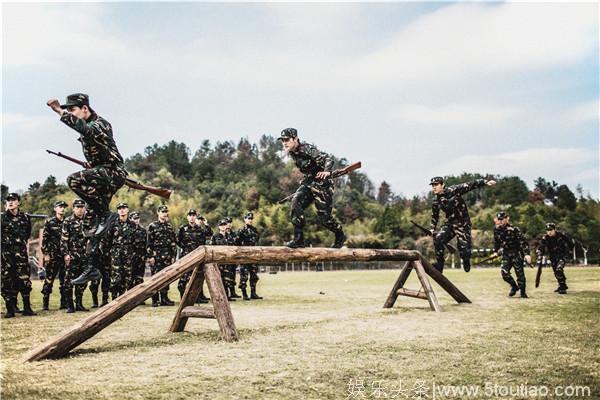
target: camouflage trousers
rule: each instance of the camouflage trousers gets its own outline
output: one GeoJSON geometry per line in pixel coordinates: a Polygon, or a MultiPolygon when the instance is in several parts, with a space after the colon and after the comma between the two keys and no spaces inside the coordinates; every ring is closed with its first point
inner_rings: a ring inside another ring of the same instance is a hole
{"type": "Polygon", "coordinates": [[[131,278],[128,289],[130,289],[142,283],[143,283],[146,268],[144,256],[137,254],[133,254],[131,261],[131,278]]]}
{"type": "Polygon", "coordinates": [[[111,267],[110,284],[110,289],[112,293],[113,298],[124,293],[128,289],[132,279],[132,271],[131,266],[126,263],[119,262],[117,263],[113,263],[111,267]]]}
{"type": "Polygon", "coordinates": [[[552,259],[551,262],[552,268],[556,279],[560,286],[566,286],[566,277],[564,273],[565,261],[565,260],[561,258],[562,259],[552,259]]]}
{"type": "Polygon", "coordinates": [[[103,212],[109,209],[110,202],[114,194],[123,186],[125,179],[114,171],[105,167],[94,167],[96,168],[86,169],[72,174],[67,177],[67,183],[70,188],[96,212],[103,212]]]}
{"type": "Polygon", "coordinates": [[[247,285],[248,277],[249,279],[250,287],[254,289],[256,288],[256,285],[259,279],[258,274],[258,265],[253,264],[240,265],[240,279],[239,288],[243,290],[246,289],[247,285]]]}
{"type": "Polygon", "coordinates": [[[303,228],[305,224],[304,210],[314,201],[317,212],[317,217],[320,224],[329,230],[335,232],[342,230],[341,225],[332,215],[333,191],[333,187],[331,183],[324,183],[311,182],[307,183],[302,183],[293,195],[291,210],[291,221],[295,228],[303,228]]]}
{"type": "MultiPolygon", "coordinates": [[[[180,279],[178,283],[178,289],[182,298],[185,291],[187,285],[191,277],[192,273],[193,272],[186,272],[180,279]]],[[[200,281],[200,296],[202,297],[204,296],[203,292],[203,288],[205,280],[204,271],[200,272],[198,278],[200,281]]]]}
{"type": "MultiPolygon", "coordinates": [[[[175,259],[169,252],[159,252],[155,257],[155,263],[151,267],[151,275],[154,275],[170,265],[174,263],[175,259]]],[[[161,292],[165,297],[169,290],[169,286],[167,286],[159,291],[161,292]]]]}
{"type": "Polygon", "coordinates": [[[31,291],[30,268],[26,248],[24,247],[6,246],[2,248],[1,256],[0,273],[1,277],[0,284],[0,293],[6,302],[10,299],[16,300],[17,293],[21,293],[22,297],[28,297],[31,291]]]}
{"type": "Polygon", "coordinates": [[[472,248],[471,229],[471,225],[465,225],[451,224],[446,222],[440,229],[435,236],[434,243],[436,258],[436,268],[442,273],[444,266],[445,247],[456,235],[458,251],[463,264],[463,266],[470,266],[470,260],[472,248]]]}
{"type": "Polygon", "coordinates": [[[83,273],[85,266],[85,258],[78,259],[71,259],[70,263],[65,268],[66,273],[65,276],[64,292],[67,299],[73,299],[73,292],[74,290],[75,298],[81,298],[87,286],[87,284],[76,285],[72,284],[72,280],[76,278],[83,273]]]}
{"type": "Polygon", "coordinates": [[[221,274],[221,277],[223,284],[225,288],[231,287],[235,288],[235,277],[236,273],[237,265],[219,265],[219,269],[221,274]]]}
{"type": "Polygon", "coordinates": [[[53,289],[53,283],[58,276],[59,281],[59,292],[62,294],[64,290],[65,276],[65,269],[64,260],[61,255],[50,255],[50,259],[45,266],[45,278],[43,286],[41,292],[43,295],[48,296],[52,293],[53,289]]]}
{"type": "Polygon", "coordinates": [[[522,254],[504,254],[501,267],[501,273],[503,280],[510,284],[511,287],[518,286],[519,289],[524,290],[526,289],[526,280],[524,272],[524,262],[522,254]],[[514,268],[517,279],[516,282],[511,275],[511,269],[514,268]]]}
{"type": "Polygon", "coordinates": [[[101,258],[102,261],[99,266],[99,270],[102,276],[101,279],[91,281],[89,286],[91,294],[97,295],[100,288],[104,296],[110,292],[110,286],[111,276],[110,278],[111,270],[111,260],[109,255],[103,254],[101,258]]]}

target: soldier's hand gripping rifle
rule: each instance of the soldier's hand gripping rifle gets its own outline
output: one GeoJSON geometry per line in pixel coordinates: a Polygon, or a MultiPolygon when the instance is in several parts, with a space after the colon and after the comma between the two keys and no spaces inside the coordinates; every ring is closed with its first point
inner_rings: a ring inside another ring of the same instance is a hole
{"type": "MultiPolygon", "coordinates": [[[[133,189],[137,189],[146,191],[164,198],[169,200],[171,193],[172,195],[172,190],[156,187],[145,185],[137,181],[130,178],[125,178],[125,185],[133,189]]],[[[50,150],[46,150],[48,154],[52,154],[70,161],[79,165],[86,169],[90,169],[91,167],[88,163],[69,156],[64,154],[60,152],[55,152],[50,150]]]]}
{"type": "MultiPolygon", "coordinates": [[[[428,229],[417,223],[413,220],[410,220],[411,223],[425,234],[425,235],[433,237],[433,233],[428,229]]],[[[457,252],[457,248],[451,244],[447,243],[445,246],[451,253],[456,254],[457,252]]]]}
{"type": "MultiPolygon", "coordinates": [[[[332,171],[330,176],[328,177],[331,178],[337,178],[341,176],[345,175],[353,171],[362,167],[362,163],[360,161],[343,168],[332,171]]],[[[295,193],[292,194],[278,201],[278,204],[282,204],[292,199],[295,193]]]]}

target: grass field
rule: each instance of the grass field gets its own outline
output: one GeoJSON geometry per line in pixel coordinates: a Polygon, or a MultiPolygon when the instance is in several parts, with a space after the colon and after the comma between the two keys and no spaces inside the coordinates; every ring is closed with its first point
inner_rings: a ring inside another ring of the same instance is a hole
{"type": "MultiPolygon", "coordinates": [[[[262,274],[259,289],[265,300],[231,303],[241,340],[237,344],[219,342],[216,320],[189,319],[185,333],[169,334],[167,330],[175,311],[174,307],[139,307],[78,348],[68,358],[24,364],[20,358],[30,347],[51,337],[82,318],[86,313],[65,314],[61,311],[40,312],[37,317],[18,317],[1,321],[2,399],[241,399],[448,398],[524,398],[517,391],[545,384],[551,397],[560,387],[588,387],[570,398],[600,398],[600,268],[567,268],[569,295],[563,296],[553,293],[556,283],[550,270],[545,270],[540,289],[533,288],[534,270],[526,270],[530,299],[507,298],[508,285],[502,281],[498,269],[476,269],[468,273],[447,270],[446,274],[474,303],[458,305],[434,283],[434,287],[444,310],[443,314],[431,312],[426,301],[400,297],[392,310],[381,308],[398,274],[398,270],[262,274]],[[435,392],[433,385],[475,385],[480,392],[472,395],[435,392]]],[[[35,281],[33,295],[34,308],[41,308],[40,281],[35,281]]],[[[417,280],[413,273],[406,286],[417,288],[417,280]]],[[[54,295],[51,309],[56,310],[58,296],[54,295]]],[[[175,288],[172,284],[171,297],[175,297],[175,288]]]]}

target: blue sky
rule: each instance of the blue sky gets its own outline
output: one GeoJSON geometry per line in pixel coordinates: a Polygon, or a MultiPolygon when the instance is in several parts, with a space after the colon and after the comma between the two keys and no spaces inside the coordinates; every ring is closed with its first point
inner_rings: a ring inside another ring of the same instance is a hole
{"type": "Polygon", "coordinates": [[[598,5],[594,3],[421,3],[331,4],[303,3],[133,3],[3,4],[2,181],[16,190],[52,174],[62,181],[75,168],[67,163],[45,155],[46,147],[81,157],[75,134],[61,124],[45,104],[47,99],[81,91],[89,94],[93,108],[112,123],[118,146],[125,157],[142,151],[147,144],[183,141],[195,152],[203,140],[237,140],[244,135],[254,142],[265,132],[274,135],[287,126],[298,128],[301,138],[350,161],[360,161],[376,185],[386,179],[396,193],[411,195],[426,191],[430,176],[476,172],[521,176],[530,186],[537,176],[568,184],[573,190],[579,184],[596,199],[599,195],[599,82],[598,5]]]}

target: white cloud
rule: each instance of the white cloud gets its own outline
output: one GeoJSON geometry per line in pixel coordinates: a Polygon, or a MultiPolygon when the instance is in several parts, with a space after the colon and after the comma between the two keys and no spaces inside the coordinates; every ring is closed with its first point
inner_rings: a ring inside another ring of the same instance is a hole
{"type": "Polygon", "coordinates": [[[493,124],[506,121],[521,115],[522,111],[513,107],[491,106],[487,106],[472,104],[452,104],[435,107],[431,106],[412,104],[403,105],[392,111],[392,118],[404,123],[437,126],[475,126],[493,124]]]}
{"type": "Polygon", "coordinates": [[[583,122],[594,121],[598,122],[600,118],[600,103],[597,101],[588,102],[576,105],[571,108],[566,110],[564,117],[568,120],[574,122],[583,122]]]}

